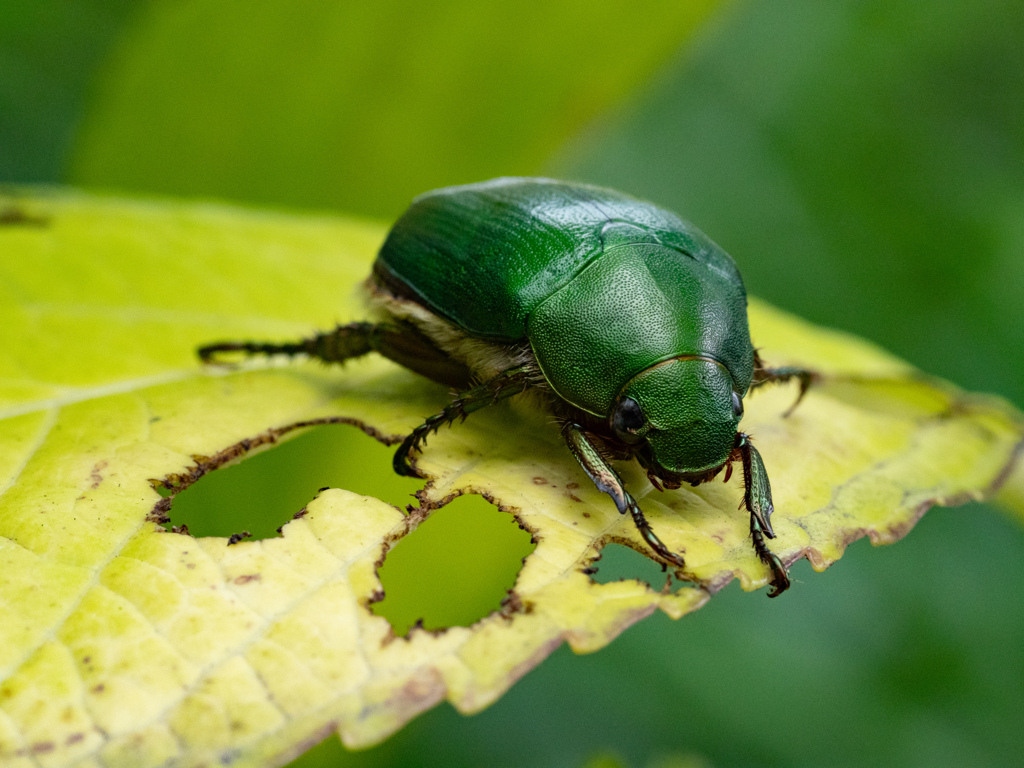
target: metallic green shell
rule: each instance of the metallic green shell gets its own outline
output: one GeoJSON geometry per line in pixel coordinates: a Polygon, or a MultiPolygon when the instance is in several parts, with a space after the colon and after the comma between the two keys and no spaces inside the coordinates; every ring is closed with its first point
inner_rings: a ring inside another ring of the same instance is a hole
{"type": "Polygon", "coordinates": [[[474,336],[498,342],[529,341],[550,384],[563,399],[591,413],[606,416],[618,392],[634,376],[658,362],[680,355],[704,355],[720,361],[732,376],[736,390],[745,394],[753,373],[753,352],[747,324],[745,288],[735,264],[725,252],[694,227],[668,211],[608,189],[541,179],[503,178],[482,183],[437,190],[420,196],[394,226],[378,256],[375,271],[404,285],[424,306],[474,336]]]}

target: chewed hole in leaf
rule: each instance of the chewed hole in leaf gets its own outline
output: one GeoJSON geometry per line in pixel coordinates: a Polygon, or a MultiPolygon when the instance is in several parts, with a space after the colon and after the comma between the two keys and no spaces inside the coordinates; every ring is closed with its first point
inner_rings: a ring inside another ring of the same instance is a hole
{"type": "Polygon", "coordinates": [[[440,508],[392,548],[378,572],[386,598],[372,606],[375,613],[388,619],[396,635],[405,636],[416,623],[429,630],[470,625],[500,608],[502,601],[513,586],[525,559],[535,547],[530,534],[519,527],[514,517],[498,509],[480,495],[465,495],[440,508]]]}
{"type": "Polygon", "coordinates": [[[185,525],[193,536],[233,537],[247,532],[255,539],[270,538],[325,487],[342,488],[364,495],[373,496],[403,509],[415,500],[412,494],[422,486],[422,481],[398,476],[393,472],[391,461],[394,448],[386,446],[354,427],[344,424],[317,427],[245,458],[239,463],[210,472],[174,496],[165,527],[169,530],[185,525]]]}
{"type": "Polygon", "coordinates": [[[601,557],[593,563],[588,571],[592,580],[597,583],[605,584],[626,579],[632,579],[648,584],[654,591],[660,591],[665,587],[667,580],[671,579],[670,588],[674,591],[683,586],[693,586],[692,584],[674,578],[672,574],[656,562],[628,547],[613,542],[605,545],[601,550],[601,557]]]}

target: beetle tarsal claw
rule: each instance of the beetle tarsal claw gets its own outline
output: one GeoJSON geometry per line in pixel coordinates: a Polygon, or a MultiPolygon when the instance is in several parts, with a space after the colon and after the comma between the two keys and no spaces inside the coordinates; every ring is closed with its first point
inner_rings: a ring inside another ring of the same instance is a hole
{"type": "Polygon", "coordinates": [[[788,589],[791,585],[786,569],[777,556],[772,555],[773,561],[770,566],[773,572],[773,581],[767,596],[771,598],[777,597],[788,589]]]}
{"type": "Polygon", "coordinates": [[[755,551],[760,561],[770,568],[772,575],[771,590],[767,593],[770,598],[776,597],[790,587],[790,581],[786,567],[778,556],[769,549],[764,540],[763,533],[765,533],[760,527],[756,518],[752,516],[750,526],[751,536],[755,551]]]}
{"type": "Polygon", "coordinates": [[[638,531],[647,544],[663,559],[680,568],[685,567],[685,562],[681,555],[675,553],[667,547],[653,531],[636,502],[630,497],[629,510],[638,531]]]}

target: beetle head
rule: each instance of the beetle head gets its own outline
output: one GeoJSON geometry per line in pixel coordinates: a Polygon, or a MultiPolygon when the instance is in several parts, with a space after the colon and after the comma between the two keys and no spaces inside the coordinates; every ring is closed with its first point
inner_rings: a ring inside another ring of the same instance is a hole
{"type": "Polygon", "coordinates": [[[636,447],[638,459],[654,474],[671,483],[688,480],[724,464],[733,448],[737,427],[743,412],[742,399],[734,390],[732,377],[723,365],[707,357],[681,356],[652,366],[631,379],[619,394],[609,418],[609,425],[621,441],[636,447]]]}

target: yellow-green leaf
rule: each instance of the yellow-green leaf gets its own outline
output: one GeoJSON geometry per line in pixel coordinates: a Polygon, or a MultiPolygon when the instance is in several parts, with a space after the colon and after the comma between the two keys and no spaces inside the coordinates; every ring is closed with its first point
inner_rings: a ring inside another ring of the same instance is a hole
{"type": "MultiPolygon", "coordinates": [[[[334,730],[352,747],[377,742],[444,698],[465,713],[484,709],[563,641],[579,652],[598,650],[631,624],[659,609],[676,618],[694,610],[733,577],[749,590],[764,586],[769,576],[750,548],[738,480],[658,494],[636,468],[622,468],[659,536],[686,556],[688,585],[655,589],[637,579],[598,584],[585,571],[610,540],[647,551],[628,520],[587,482],[545,417],[510,405],[495,406],[432,438],[419,463],[431,478],[420,510],[408,516],[387,503],[340,489],[322,491],[276,538],[239,542],[169,533],[156,522],[168,510],[155,481],[173,476],[194,477],[281,435],[296,421],[344,417],[393,439],[445,404],[446,391],[376,357],[338,368],[257,361],[238,370],[204,369],[193,360],[196,345],[225,337],[286,339],[362,315],[356,291],[385,232],[380,226],[339,218],[291,216],[212,205],[118,200],[63,193],[0,200],[0,490],[0,758],[10,765],[280,763],[334,730]],[[484,493],[532,533],[536,543],[503,607],[470,626],[395,638],[387,620],[369,610],[381,588],[375,569],[386,551],[453,494],[484,493]]],[[[788,563],[806,556],[819,571],[840,557],[847,543],[866,535],[883,544],[903,536],[930,506],[989,496],[1010,472],[1024,433],[1022,416],[998,399],[964,393],[855,338],[816,328],[754,300],[751,329],[767,361],[808,365],[826,376],[789,419],[780,418],[795,394],[785,386],[750,397],[744,422],[765,458],[775,492],[775,551],[788,563]]]]}

